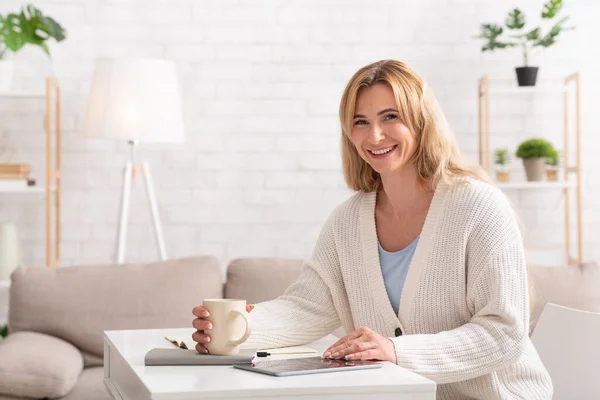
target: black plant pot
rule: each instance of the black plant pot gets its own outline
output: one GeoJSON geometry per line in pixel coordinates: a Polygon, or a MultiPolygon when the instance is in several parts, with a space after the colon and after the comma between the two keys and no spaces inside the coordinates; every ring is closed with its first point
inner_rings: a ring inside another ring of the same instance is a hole
{"type": "Polygon", "coordinates": [[[515,68],[517,76],[518,84],[520,86],[535,86],[538,72],[538,67],[518,67],[515,68]]]}

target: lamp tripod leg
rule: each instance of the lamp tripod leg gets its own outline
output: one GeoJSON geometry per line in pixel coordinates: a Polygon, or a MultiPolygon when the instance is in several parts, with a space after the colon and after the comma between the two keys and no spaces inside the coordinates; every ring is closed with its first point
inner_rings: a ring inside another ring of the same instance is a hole
{"type": "Polygon", "coordinates": [[[143,164],[143,174],[147,193],[149,201],[155,230],[155,234],[161,260],[166,260],[166,253],[161,223],[158,211],[157,201],[155,195],[154,187],[149,165],[146,161],[143,164]]]}
{"type": "Polygon", "coordinates": [[[125,248],[126,244],[127,228],[129,212],[131,185],[133,170],[133,163],[129,160],[125,166],[124,171],[120,213],[119,222],[119,227],[117,239],[116,263],[121,265],[124,261],[125,248]]]}

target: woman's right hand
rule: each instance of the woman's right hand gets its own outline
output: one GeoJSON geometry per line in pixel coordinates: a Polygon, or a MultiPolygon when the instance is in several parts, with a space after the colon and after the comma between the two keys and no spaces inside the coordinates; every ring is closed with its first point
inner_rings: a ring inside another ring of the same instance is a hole
{"type": "MultiPolygon", "coordinates": [[[[213,328],[212,322],[208,321],[207,319],[210,315],[208,310],[202,306],[197,306],[192,309],[192,314],[197,317],[193,320],[192,324],[196,331],[192,335],[192,339],[197,343],[195,347],[198,352],[204,354],[208,354],[208,350],[205,345],[205,344],[210,342],[211,338],[205,331],[210,330],[213,328]]],[[[255,305],[247,305],[245,310],[249,313],[254,309],[255,305]]]]}

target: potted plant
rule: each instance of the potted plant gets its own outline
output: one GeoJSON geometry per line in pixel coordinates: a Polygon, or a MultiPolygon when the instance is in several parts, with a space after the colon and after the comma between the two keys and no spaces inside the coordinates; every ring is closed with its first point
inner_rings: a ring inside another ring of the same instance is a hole
{"type": "Polygon", "coordinates": [[[547,159],[546,163],[547,167],[546,168],[546,174],[547,180],[552,181],[556,181],[558,178],[559,155],[557,150],[553,150],[550,155],[547,159]]]}
{"type": "Polygon", "coordinates": [[[507,163],[509,162],[510,158],[509,152],[507,148],[495,149],[495,163],[497,167],[496,170],[496,175],[497,181],[502,182],[509,182],[509,173],[506,168],[507,163]]]}
{"type": "Polygon", "coordinates": [[[552,156],[552,154],[555,150],[552,144],[547,140],[539,138],[532,138],[522,142],[518,147],[516,154],[517,157],[522,159],[525,169],[528,182],[529,181],[539,181],[543,180],[546,160],[552,156]]]}
{"type": "MultiPolygon", "coordinates": [[[[523,58],[523,66],[516,67],[517,82],[519,86],[535,86],[538,71],[538,67],[529,66],[529,56],[531,51],[537,47],[547,48],[556,43],[558,35],[563,31],[573,29],[564,27],[564,24],[568,17],[564,17],[555,22],[545,34],[542,34],[542,27],[528,28],[525,27],[526,23],[525,16],[519,9],[516,8],[509,12],[505,19],[504,24],[510,33],[507,33],[508,38],[503,38],[504,29],[501,25],[490,23],[481,24],[480,33],[476,38],[484,39],[486,42],[481,49],[482,52],[513,47],[521,47],[523,58]]],[[[541,16],[542,20],[554,20],[559,14],[562,7],[562,0],[550,0],[543,5],[541,16]]]]}
{"type": "Polygon", "coordinates": [[[6,15],[0,15],[0,91],[7,91],[10,87],[11,82],[14,71],[14,64],[10,61],[6,60],[6,56],[10,52],[16,53],[26,45],[32,45],[39,46],[50,57],[50,51],[47,42],[51,37],[59,42],[65,39],[65,32],[62,26],[50,17],[43,15],[41,11],[30,4],[22,8],[20,13],[10,13],[6,15]]]}

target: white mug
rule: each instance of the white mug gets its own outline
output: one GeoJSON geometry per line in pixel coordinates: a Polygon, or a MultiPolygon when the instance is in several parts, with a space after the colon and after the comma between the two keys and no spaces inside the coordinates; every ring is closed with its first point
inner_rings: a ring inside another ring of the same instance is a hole
{"type": "Polygon", "coordinates": [[[210,354],[217,355],[234,355],[238,354],[241,345],[249,336],[251,332],[251,317],[246,311],[246,300],[232,299],[205,299],[202,304],[209,311],[210,315],[206,320],[211,321],[213,325],[213,329],[204,331],[210,335],[211,341],[205,344],[210,354]]]}

